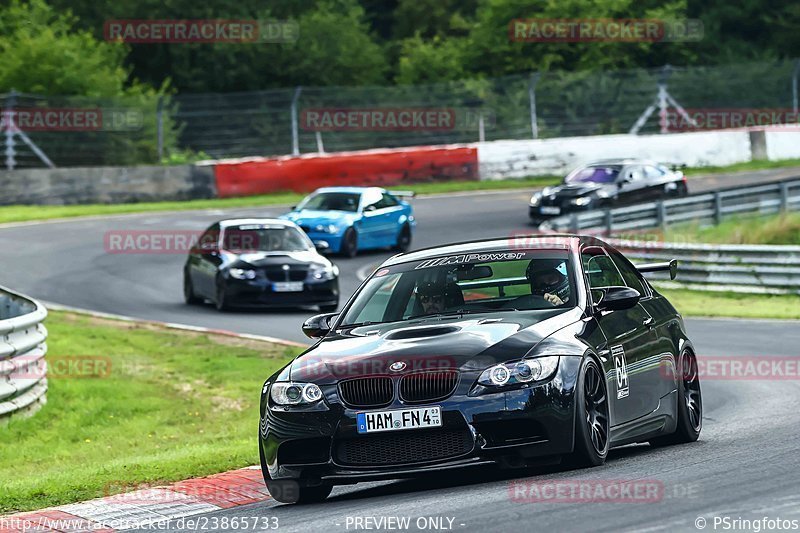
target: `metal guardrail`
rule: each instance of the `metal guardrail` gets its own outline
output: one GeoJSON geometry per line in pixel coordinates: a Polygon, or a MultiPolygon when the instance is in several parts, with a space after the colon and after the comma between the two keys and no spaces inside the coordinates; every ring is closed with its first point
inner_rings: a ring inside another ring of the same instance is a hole
{"type": "Polygon", "coordinates": [[[648,273],[647,277],[665,286],[680,286],[716,290],[733,290],[737,292],[761,292],[783,294],[800,294],[800,246],[738,245],[722,245],[649,242],[621,239],[606,239],[635,263],[659,262],[674,259],[678,260],[678,274],[676,282],[670,282],[669,273],[656,272],[648,273]]]}
{"type": "Polygon", "coordinates": [[[30,414],[46,402],[47,384],[45,355],[47,348],[46,343],[47,331],[43,323],[47,315],[46,309],[36,301],[0,287],[0,422],[7,422],[10,417],[22,414],[30,414]]]}
{"type": "Polygon", "coordinates": [[[569,231],[575,233],[587,230],[603,231],[607,234],[655,228],[684,223],[716,224],[728,217],[738,215],[763,215],[776,214],[782,211],[800,210],[800,179],[796,179],[762,185],[741,187],[678,198],[608,209],[574,213],[554,218],[542,223],[539,228],[546,231],[569,231]]]}
{"type": "Polygon", "coordinates": [[[725,245],[649,242],[647,238],[636,238],[636,231],[689,223],[716,224],[728,217],[738,215],[769,215],[785,211],[800,210],[800,178],[763,185],[740,187],[685,197],[603,210],[576,213],[555,218],[540,224],[540,231],[569,231],[575,233],[600,233],[613,236],[633,232],[630,239],[608,239],[635,262],[653,262],[676,258],[680,262],[677,283],[670,283],[666,273],[647,274],[654,279],[669,284],[716,290],[735,290],[741,292],[759,292],[800,294],[800,246],[766,245],[725,245]]]}

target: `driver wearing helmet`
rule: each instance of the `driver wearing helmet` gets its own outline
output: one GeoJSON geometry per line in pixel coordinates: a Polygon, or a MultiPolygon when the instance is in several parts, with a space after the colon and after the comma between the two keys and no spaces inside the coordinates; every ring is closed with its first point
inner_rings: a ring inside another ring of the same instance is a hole
{"type": "Polygon", "coordinates": [[[418,300],[422,308],[423,314],[435,314],[444,311],[445,307],[445,293],[443,284],[432,282],[426,282],[417,287],[416,291],[418,300]]]}
{"type": "Polygon", "coordinates": [[[526,277],[530,284],[532,295],[542,297],[548,302],[554,306],[558,306],[567,303],[570,299],[570,287],[568,277],[557,268],[563,264],[563,260],[538,260],[534,259],[529,264],[526,270],[526,277]]]}

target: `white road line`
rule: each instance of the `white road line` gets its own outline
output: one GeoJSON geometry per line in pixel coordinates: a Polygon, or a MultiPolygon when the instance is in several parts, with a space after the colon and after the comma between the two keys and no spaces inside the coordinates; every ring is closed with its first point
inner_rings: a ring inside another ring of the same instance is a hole
{"type": "Polygon", "coordinates": [[[251,334],[239,333],[228,330],[209,328],[198,326],[145,319],[140,319],[128,316],[89,310],[40,300],[47,309],[78,313],[100,318],[104,318],[128,322],[143,323],[157,325],[170,329],[199,332],[203,332],[246,339],[272,343],[295,347],[307,348],[308,345],[289,340],[274,337],[251,334]]]}

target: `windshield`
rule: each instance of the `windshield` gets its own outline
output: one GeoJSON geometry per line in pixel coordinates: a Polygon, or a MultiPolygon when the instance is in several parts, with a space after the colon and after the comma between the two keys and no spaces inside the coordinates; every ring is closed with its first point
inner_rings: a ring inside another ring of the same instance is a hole
{"type": "Polygon", "coordinates": [[[595,165],[581,168],[574,171],[565,178],[566,183],[584,182],[607,183],[615,182],[622,168],[620,165],[615,165],[593,166],[595,165]]]}
{"type": "Polygon", "coordinates": [[[462,314],[524,310],[543,310],[574,307],[576,300],[572,269],[566,250],[537,250],[530,251],[472,254],[431,259],[420,262],[406,263],[379,270],[360,291],[342,322],[343,326],[368,323],[390,322],[450,314],[462,314]]]}
{"type": "Polygon", "coordinates": [[[360,195],[355,193],[329,192],[312,195],[308,197],[298,206],[298,210],[306,209],[311,210],[331,210],[351,212],[356,212],[358,209],[360,195]]]}
{"type": "Polygon", "coordinates": [[[310,249],[314,246],[303,233],[294,227],[249,225],[226,227],[223,237],[224,248],[229,251],[243,253],[247,252],[296,251],[305,251],[310,249]]]}

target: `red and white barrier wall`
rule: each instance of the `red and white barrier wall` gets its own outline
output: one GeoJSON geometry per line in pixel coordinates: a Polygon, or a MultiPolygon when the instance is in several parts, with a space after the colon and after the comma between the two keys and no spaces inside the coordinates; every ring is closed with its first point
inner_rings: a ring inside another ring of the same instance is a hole
{"type": "Polygon", "coordinates": [[[695,167],[722,166],[759,159],[775,160],[800,157],[800,132],[784,129],[756,128],[752,129],[695,132],[658,135],[613,135],[550,139],[495,141],[474,144],[375,150],[267,158],[254,158],[208,162],[213,165],[217,197],[247,196],[282,191],[309,192],[324,186],[355,185],[395,186],[414,183],[457,180],[491,180],[563,174],[580,164],[599,159],[632,157],[650,159],[665,163],[695,167]]]}
{"type": "Polygon", "coordinates": [[[358,185],[393,186],[411,183],[478,179],[478,148],[465,146],[439,146],[306,155],[219,161],[214,163],[214,172],[218,197],[248,196],[283,191],[307,192],[326,186],[358,185]]]}

